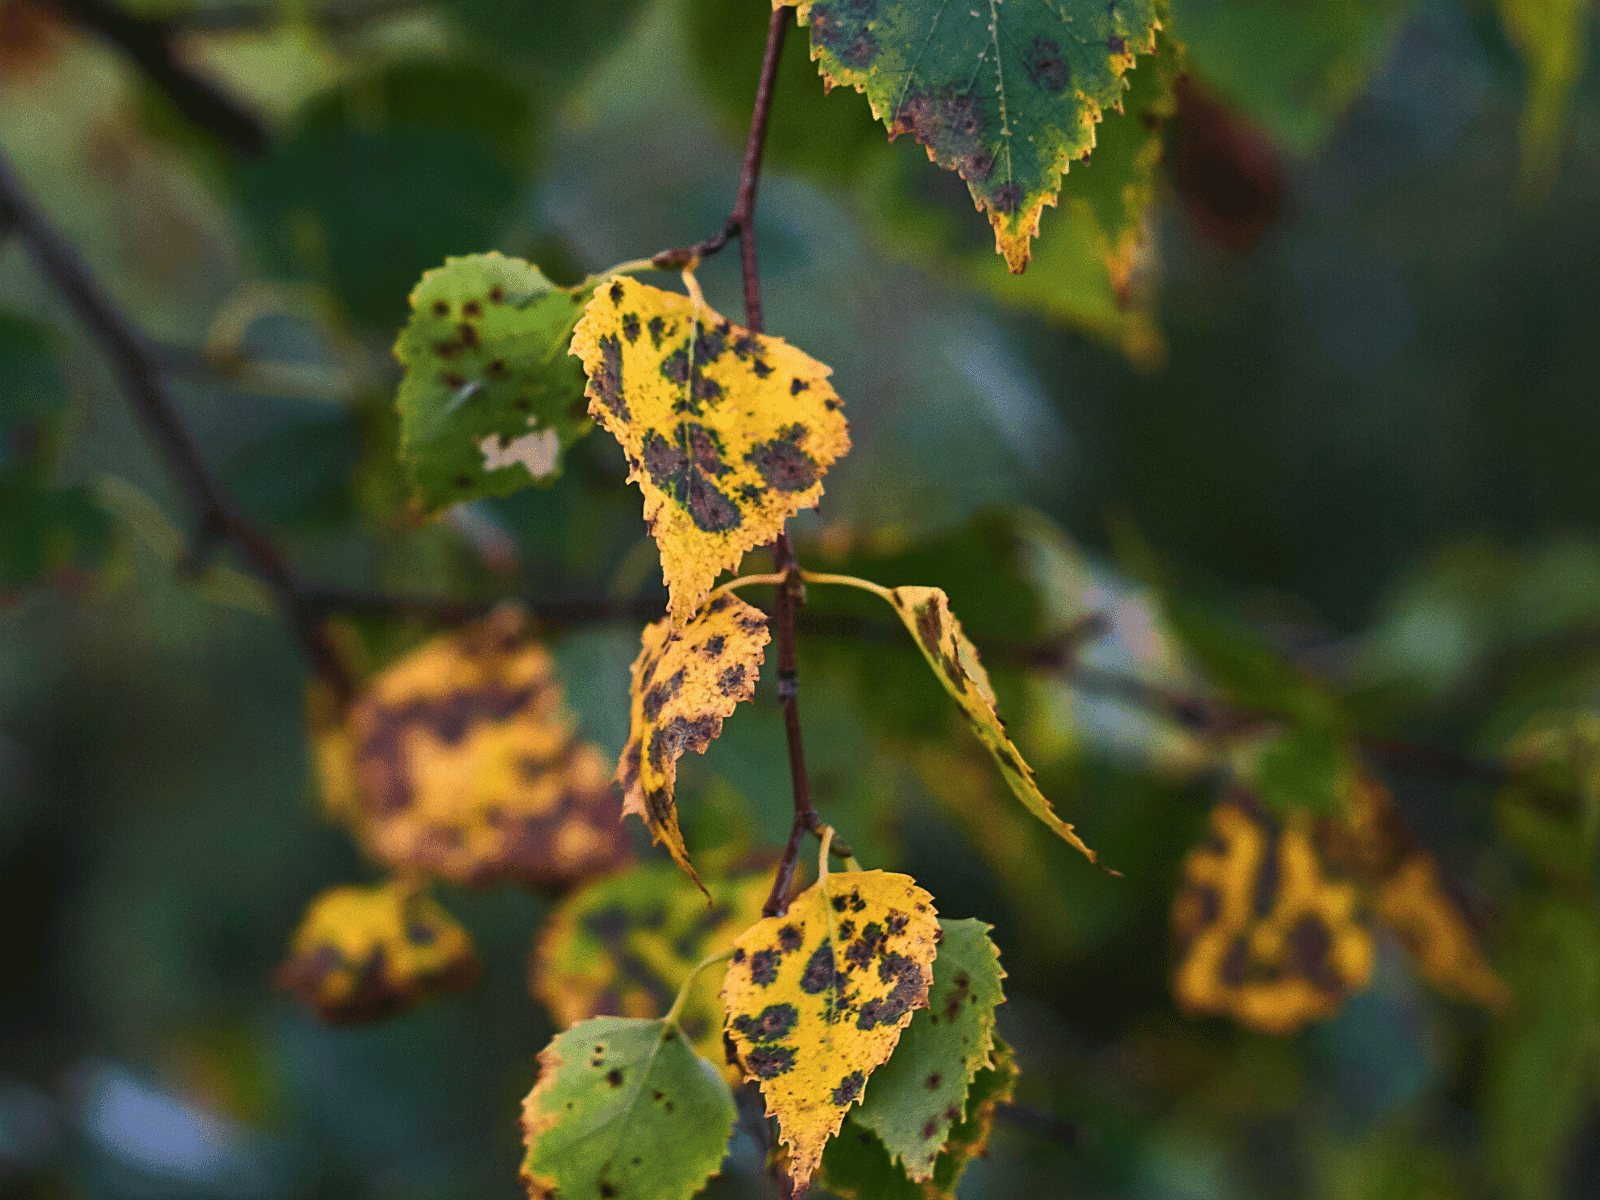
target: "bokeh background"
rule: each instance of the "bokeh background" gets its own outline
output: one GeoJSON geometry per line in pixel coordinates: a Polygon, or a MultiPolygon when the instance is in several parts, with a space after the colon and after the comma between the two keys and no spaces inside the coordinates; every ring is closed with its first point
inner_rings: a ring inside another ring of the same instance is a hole
{"type": "MultiPolygon", "coordinates": [[[[1025,288],[994,277],[983,218],[908,138],[888,145],[855,93],[824,93],[795,35],[781,73],[759,219],[768,327],[834,367],[856,443],[797,532],[802,560],[945,589],[974,634],[1020,646],[1098,610],[1118,618],[1086,656],[1106,670],[1181,680],[1137,557],[1316,672],[1366,729],[1493,762],[1528,718],[1600,700],[1600,85],[1580,70],[1550,133],[1527,116],[1539,92],[1500,11],[1481,0],[1173,0],[1172,31],[1191,51],[1130,284],[1119,294],[1052,208],[1025,288]]],[[[190,520],[98,354],[12,241],[0,247],[0,412],[11,425],[0,545],[0,1194],[18,1197],[460,1199],[518,1196],[516,1113],[552,1024],[525,989],[526,951],[551,901],[512,890],[440,893],[473,934],[486,967],[479,987],[368,1028],[327,1028],[270,984],[304,905],[326,885],[377,876],[318,807],[306,741],[302,663],[264,595],[224,553],[209,570],[178,571],[190,520]]],[[[705,236],[729,209],[767,16],[761,0],[235,0],[111,9],[172,23],[141,67],[95,3],[0,2],[0,148],[128,315],[153,338],[207,456],[241,503],[311,575],[345,585],[458,597],[631,595],[658,585],[657,563],[615,445],[599,433],[577,446],[559,483],[414,522],[394,457],[392,342],[418,275],[447,256],[493,248],[530,257],[560,281],[705,236]],[[251,122],[197,121],[172,86],[172,65],[217,83],[251,122]]],[[[961,1196],[1427,1199],[1600,1197],[1600,945],[1587,925],[1548,952],[1528,948],[1525,915],[1557,893],[1591,903],[1595,879],[1555,883],[1497,825],[1492,787],[1427,761],[1379,765],[1518,994],[1546,998],[1531,1034],[1555,1066],[1519,1096],[1490,1095],[1505,1022],[1431,994],[1394,944],[1383,947],[1375,983],[1333,1019],[1282,1039],[1180,1014],[1168,990],[1170,898],[1215,789],[1215,774],[1183,731],[1076,688],[1064,673],[997,664],[1001,696],[1049,796],[1125,876],[1103,877],[1012,809],[908,644],[821,620],[803,644],[802,708],[821,810],[872,864],[911,871],[949,914],[990,920],[1011,976],[999,1023],[1024,1068],[1018,1099],[1064,1128],[1002,1124],[961,1196]]],[[[770,677],[704,758],[684,762],[682,801],[691,841],[780,841],[790,818],[779,711],[770,677]]],[[[620,621],[551,635],[574,705],[601,746],[620,749],[637,625],[620,621]]],[[[428,628],[370,620],[356,630],[374,665],[428,628]]],[[[735,255],[700,273],[710,303],[739,312],[735,255]]],[[[729,1168],[714,1195],[775,1195],[761,1174],[729,1168]]],[[[1595,31],[1579,5],[1565,46],[1595,31]]]]}

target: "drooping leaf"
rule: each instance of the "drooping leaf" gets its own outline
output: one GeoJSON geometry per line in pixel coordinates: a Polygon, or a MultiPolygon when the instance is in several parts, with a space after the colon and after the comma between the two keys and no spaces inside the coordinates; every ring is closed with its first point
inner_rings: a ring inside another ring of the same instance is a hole
{"type": "MultiPolygon", "coordinates": [[[[516,882],[540,888],[559,888],[599,874],[626,860],[627,848],[605,762],[598,748],[580,738],[549,653],[529,637],[525,613],[510,605],[453,634],[441,634],[388,668],[367,687],[348,717],[357,832],[378,860],[461,883],[516,882]]],[[[328,766],[337,767],[338,739],[319,739],[328,766]]],[[[341,777],[336,769],[327,776],[337,784],[341,777]]]]}
{"type": "Polygon", "coordinates": [[[818,1167],[825,1146],[878,1067],[889,1058],[914,1011],[927,1005],[939,930],[931,896],[905,875],[875,871],[830,873],[795,898],[784,915],[763,919],[738,937],[723,988],[730,1042],[748,1078],[760,1085],[789,1150],[789,1170],[797,1190],[803,1190],[818,1167]]]}
{"type": "Polygon", "coordinates": [[[1242,791],[1233,790],[1213,807],[1208,838],[1185,858],[1182,884],[1173,904],[1174,991],[1181,1006],[1192,1012],[1225,1013],[1260,1033],[1290,1034],[1306,1022],[1336,1014],[1348,993],[1367,987],[1372,973],[1374,945],[1360,918],[1360,891],[1354,883],[1333,880],[1323,870],[1313,844],[1310,814],[1298,812],[1280,820],[1242,791]]]}
{"type": "Polygon", "coordinates": [[[996,247],[1014,273],[1024,270],[1044,206],[1055,203],[1067,167],[1092,149],[1101,109],[1118,107],[1136,53],[1152,53],[1158,22],[1154,0],[1066,0],[1060,5],[955,5],[929,0],[807,0],[796,7],[798,21],[811,27],[812,53],[828,86],[847,84],[866,94],[873,112],[893,136],[910,132],[938,165],[958,172],[995,229],[996,247]]]}
{"type": "Polygon", "coordinates": [[[589,411],[621,444],[645,498],[644,517],[660,549],[673,624],[680,627],[701,604],[719,573],[737,565],[745,551],[773,542],[789,517],[819,501],[826,468],[850,449],[841,402],[826,381],[831,370],[778,338],[750,333],[687,297],[618,276],[596,291],[573,335],[572,348],[588,376],[589,411]]]}
{"type": "Polygon", "coordinates": [[[976,650],[952,612],[942,589],[923,587],[899,587],[889,592],[890,601],[912,634],[927,661],[947,691],[956,699],[975,734],[994,757],[1013,792],[1037,818],[1095,863],[1098,857],[1078,836],[1071,825],[1061,820],[1035,783],[1032,772],[1010,740],[996,710],[994,691],[976,650]]]}
{"type": "MultiPolygon", "coordinates": [[[[644,865],[598,881],[573,894],[552,913],[536,943],[530,978],[532,991],[562,1027],[595,1016],[653,1017],[663,1015],[696,964],[730,947],[735,936],[758,920],[771,882],[768,871],[706,879],[711,906],[674,865],[644,865]]],[[[722,1028],[724,1019],[719,977],[710,969],[698,976],[677,1021],[698,1052],[715,1062],[723,1062],[722,1028]]],[[[743,1075],[733,1071],[734,1083],[743,1075]]]]}
{"type": "Polygon", "coordinates": [[[994,1041],[994,1010],[1004,1000],[999,952],[988,937],[989,926],[975,919],[940,921],[942,937],[935,960],[927,1008],[916,1011],[889,1060],[872,1075],[871,1086],[852,1120],[875,1133],[912,1180],[929,1179],[951,1128],[965,1118],[969,1086],[980,1069],[988,1066],[994,1041]]]}
{"type": "Polygon", "coordinates": [[[345,886],[330,889],[314,899],[293,938],[289,959],[276,970],[277,984],[330,1022],[370,1021],[403,1011],[428,995],[468,988],[477,978],[479,965],[468,934],[434,901],[397,880],[374,887],[345,886]]]}
{"type": "Polygon", "coordinates": [[[641,650],[632,667],[629,737],[618,764],[617,780],[624,794],[624,813],[636,814],[646,823],[656,844],[664,843],[676,862],[697,881],[678,823],[674,794],[678,758],[691,749],[703,753],[740,701],[752,698],[770,634],[766,615],[732,594],[724,593],[713,599],[676,633],[669,615],[643,630],[641,650]]]}
{"type": "Polygon", "coordinates": [[[674,1022],[599,1016],[557,1035],[540,1054],[540,1079],[524,1102],[522,1125],[527,1149],[520,1175],[533,1200],[588,1196],[616,1200],[687,1200],[718,1170],[737,1114],[728,1084],[712,1064],[696,1054],[674,1022]]]}

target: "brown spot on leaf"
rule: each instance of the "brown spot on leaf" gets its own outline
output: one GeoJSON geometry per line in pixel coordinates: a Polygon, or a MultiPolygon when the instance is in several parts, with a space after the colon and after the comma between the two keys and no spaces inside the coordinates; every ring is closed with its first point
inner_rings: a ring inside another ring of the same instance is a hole
{"type": "Polygon", "coordinates": [[[881,981],[894,983],[892,990],[883,999],[872,999],[862,1006],[857,1022],[858,1029],[869,1030],[881,1024],[894,1024],[906,1013],[919,1006],[926,999],[926,986],[918,964],[904,955],[889,952],[880,960],[878,973],[881,981]]]}
{"type": "Polygon", "coordinates": [[[929,1073],[925,1081],[925,1087],[930,1090],[936,1090],[940,1085],[942,1081],[942,1076],[939,1072],[929,1073]]]}
{"type": "Polygon", "coordinates": [[[786,952],[792,952],[798,949],[802,943],[802,933],[796,926],[789,924],[780,928],[778,936],[781,948],[786,952]]]}
{"type": "Polygon", "coordinates": [[[624,1076],[622,1071],[618,1068],[614,1067],[607,1072],[606,1079],[608,1085],[614,1088],[621,1086],[624,1076]]]}
{"type": "Polygon", "coordinates": [[[1067,87],[1071,80],[1071,72],[1063,58],[1057,42],[1041,37],[1036,37],[1023,56],[1024,67],[1029,77],[1038,88],[1053,93],[1059,93],[1067,87]]]}
{"type": "Polygon", "coordinates": [[[865,1076],[862,1071],[856,1070],[845,1076],[834,1090],[832,1096],[834,1107],[844,1108],[853,1102],[860,1094],[865,1082],[865,1076]]]}
{"type": "Polygon", "coordinates": [[[448,303],[443,300],[436,300],[432,306],[432,312],[437,317],[445,317],[449,315],[450,309],[448,303]]]}
{"type": "Polygon", "coordinates": [[[624,294],[624,287],[623,283],[620,279],[613,281],[608,291],[608,294],[613,304],[620,304],[624,294]]]}
{"type": "Polygon", "coordinates": [[[818,463],[799,446],[808,433],[804,425],[794,423],[781,431],[777,437],[769,441],[758,443],[746,455],[746,460],[754,465],[769,487],[782,492],[795,492],[807,490],[815,483],[819,475],[818,463]]]}
{"type": "Polygon", "coordinates": [[[595,394],[602,404],[624,422],[631,420],[631,414],[623,394],[621,342],[614,334],[599,338],[600,360],[591,380],[595,394]]]}
{"type": "Polygon", "coordinates": [[[762,1079],[769,1079],[785,1073],[793,1068],[796,1052],[793,1047],[781,1045],[764,1045],[752,1049],[745,1059],[746,1066],[751,1073],[762,1079]]]}
{"type": "Polygon", "coordinates": [[[800,985],[803,991],[811,995],[815,995],[835,985],[836,981],[835,966],[831,942],[825,939],[809,959],[801,978],[800,985]]]}
{"type": "Polygon", "coordinates": [[[754,952],[750,957],[750,969],[752,981],[759,986],[768,986],[777,979],[778,964],[781,960],[781,953],[775,949],[769,948],[754,952]]]}
{"type": "Polygon", "coordinates": [[[641,331],[641,326],[638,314],[630,313],[625,316],[622,325],[622,331],[624,336],[630,344],[636,343],[641,331]]]}

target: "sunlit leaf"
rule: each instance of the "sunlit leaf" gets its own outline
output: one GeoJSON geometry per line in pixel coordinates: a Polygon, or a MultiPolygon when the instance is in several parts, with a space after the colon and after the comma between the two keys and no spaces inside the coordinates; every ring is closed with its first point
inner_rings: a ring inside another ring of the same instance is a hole
{"type": "Polygon", "coordinates": [[[328,1021],[367,1021],[401,1012],[426,996],[469,987],[477,978],[479,966],[468,934],[433,900],[396,880],[376,887],[337,886],[314,899],[294,936],[289,959],[277,969],[276,982],[328,1021]]]}
{"type": "Polygon", "coordinates": [[[875,871],[831,873],[794,899],[783,916],[764,919],[740,935],[723,987],[730,1041],[748,1078],[760,1085],[789,1150],[789,1171],[797,1190],[803,1190],[818,1167],[825,1146],[878,1067],[890,1057],[914,1011],[927,1005],[939,927],[930,896],[905,875],[875,871]]]}
{"type": "Polygon", "coordinates": [[[989,926],[978,920],[941,920],[941,935],[927,1008],[916,1011],[889,1060],[872,1075],[871,1086],[852,1120],[875,1133],[911,1179],[931,1179],[938,1156],[952,1127],[964,1119],[969,1086],[980,1069],[988,1066],[994,1041],[994,1011],[1004,998],[998,951],[988,937],[989,926]]]}
{"type": "Polygon", "coordinates": [[[674,633],[671,617],[664,617],[643,630],[641,650],[632,667],[629,737],[618,764],[617,780],[624,794],[624,812],[637,815],[648,825],[654,842],[665,844],[676,862],[698,882],[680,831],[674,799],[677,761],[690,748],[703,754],[739,701],[752,698],[769,635],[767,616],[732,594],[723,593],[706,604],[685,627],[674,633]]]}
{"type": "MultiPolygon", "coordinates": [[[[627,847],[605,761],[597,747],[580,738],[548,651],[528,637],[526,617],[516,607],[505,607],[456,633],[440,635],[389,667],[365,689],[348,718],[358,832],[375,857],[394,866],[416,869],[459,883],[517,882],[536,887],[561,887],[601,873],[626,860],[627,847]]],[[[337,740],[326,736],[319,742],[327,755],[338,753],[337,740]]]]}
{"type": "Polygon", "coordinates": [[[680,627],[704,600],[719,572],[736,566],[746,550],[771,543],[796,511],[815,506],[822,494],[821,476],[850,446],[841,402],[826,381],[831,370],[778,338],[747,332],[690,298],[618,276],[597,290],[575,331],[571,345],[588,375],[589,411],[621,444],[645,498],[644,517],[659,546],[673,623],[680,627]]]}
{"type": "Polygon", "coordinates": [[[728,1085],[712,1064],[696,1054],[675,1023],[599,1016],[556,1036],[540,1054],[540,1078],[524,1103],[522,1123],[527,1148],[521,1175],[533,1200],[588,1196],[603,1200],[688,1200],[719,1168],[737,1114],[728,1085]]]}
{"type": "Polygon", "coordinates": [[[1154,0],[1067,0],[1061,5],[954,5],[928,0],[807,0],[796,7],[798,21],[811,27],[812,52],[827,85],[849,84],[867,96],[873,112],[893,136],[910,132],[938,165],[958,172],[995,229],[996,247],[1014,273],[1024,270],[1044,206],[1055,203],[1067,166],[1093,149],[1100,110],[1119,106],[1135,53],[1153,53],[1157,16],[1154,0]]]}
{"type": "Polygon", "coordinates": [[[994,691],[977,652],[949,607],[947,596],[939,588],[899,587],[889,593],[891,601],[942,684],[957,701],[978,738],[992,754],[1016,797],[1049,828],[1096,863],[1097,857],[1078,836],[1071,825],[1061,820],[1035,783],[1032,771],[1014,747],[996,710],[994,691]]]}
{"type": "Polygon", "coordinates": [[[446,260],[445,266],[427,272],[410,296],[411,316],[394,349],[405,371],[398,393],[402,454],[422,509],[429,512],[486,495],[505,495],[534,483],[549,483],[560,473],[562,452],[589,429],[582,369],[566,352],[572,329],[593,292],[591,287],[557,288],[532,264],[493,252],[446,260]]]}
{"type": "MultiPolygon", "coordinates": [[[[706,958],[731,947],[734,937],[758,921],[770,886],[770,871],[706,880],[711,906],[674,865],[645,865],[592,883],[571,896],[551,914],[536,944],[530,979],[533,992],[562,1027],[593,1016],[653,1017],[664,1014],[694,967],[706,958]]],[[[717,1063],[724,1061],[722,1034],[724,1016],[718,974],[708,969],[697,978],[677,1021],[698,1052],[717,1063]]],[[[736,1083],[743,1073],[731,1072],[736,1083]]]]}

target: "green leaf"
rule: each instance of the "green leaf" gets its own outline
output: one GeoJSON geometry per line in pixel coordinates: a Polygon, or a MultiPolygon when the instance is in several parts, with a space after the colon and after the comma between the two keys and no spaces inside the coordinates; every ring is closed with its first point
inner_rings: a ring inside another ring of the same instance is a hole
{"type": "Polygon", "coordinates": [[[1014,273],[1024,270],[1044,206],[1055,203],[1067,165],[1093,149],[1100,110],[1119,105],[1136,52],[1152,53],[1157,20],[1155,0],[1065,0],[1057,7],[1044,4],[951,4],[941,0],[808,0],[797,7],[798,22],[811,27],[812,54],[829,85],[847,84],[866,94],[874,114],[894,136],[910,132],[938,165],[958,172],[995,230],[996,247],[1014,273]]]}
{"type": "Polygon", "coordinates": [[[398,395],[402,454],[423,510],[432,513],[461,501],[508,494],[535,483],[548,484],[560,474],[562,452],[593,427],[586,414],[583,366],[566,352],[571,333],[594,287],[557,288],[532,264],[492,252],[446,260],[445,266],[427,272],[411,295],[412,314],[394,349],[405,371],[398,395]]]}
{"type": "Polygon", "coordinates": [[[1527,91],[1522,120],[1522,185],[1525,198],[1539,198],[1550,188],[1559,160],[1562,128],[1570,96],[1581,78],[1587,49],[1587,26],[1592,5],[1588,0],[1498,0],[1500,15],[1508,37],[1526,63],[1527,91]]]}
{"type": "Polygon", "coordinates": [[[928,1008],[916,1012],[888,1062],[873,1074],[855,1121],[875,1133],[912,1179],[929,1179],[949,1130],[964,1119],[969,1086],[979,1070],[989,1065],[994,1038],[994,1009],[1004,1000],[999,952],[988,937],[989,926],[975,919],[939,921],[942,937],[934,963],[928,1008]]]}
{"type": "Polygon", "coordinates": [[[586,1021],[555,1037],[540,1054],[540,1078],[524,1102],[523,1127],[527,1149],[521,1174],[534,1200],[600,1196],[609,1200],[688,1200],[719,1168],[737,1115],[729,1087],[715,1066],[697,1055],[674,1022],[605,1017],[586,1021]]]}

